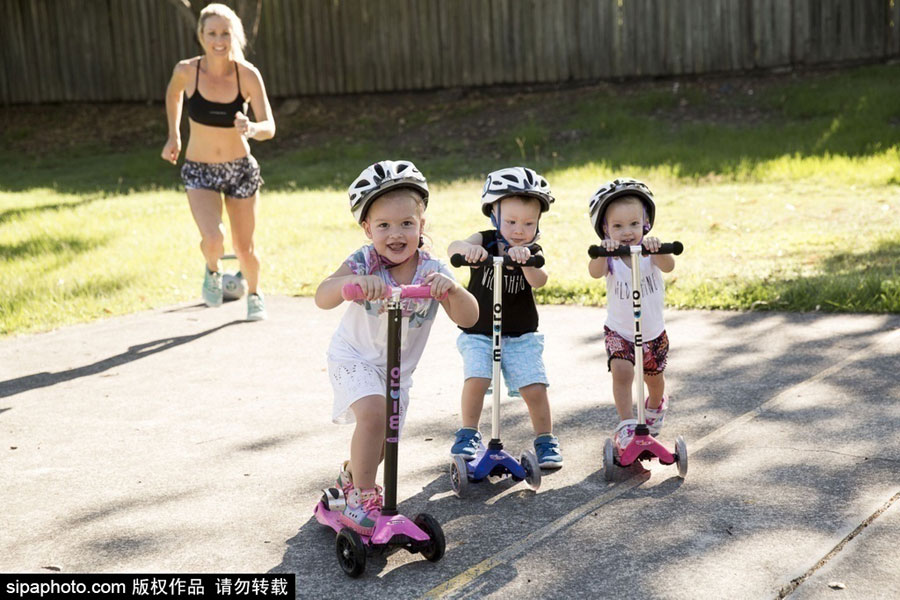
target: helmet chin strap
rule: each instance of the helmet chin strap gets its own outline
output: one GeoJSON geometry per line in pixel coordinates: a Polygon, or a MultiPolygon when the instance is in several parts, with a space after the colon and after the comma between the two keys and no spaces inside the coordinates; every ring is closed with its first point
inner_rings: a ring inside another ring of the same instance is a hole
{"type": "MultiPolygon", "coordinates": [[[[402,264],[407,261],[399,262],[395,262],[380,254],[379,254],[376,249],[375,253],[378,260],[380,266],[386,269],[391,269],[402,264]]],[[[417,248],[421,248],[424,244],[423,236],[424,235],[420,234],[417,248]]]]}
{"type": "Polygon", "coordinates": [[[377,257],[380,266],[386,269],[390,269],[395,267],[403,263],[398,263],[392,261],[386,257],[380,254],[376,251],[375,253],[377,257]]]}
{"type": "Polygon", "coordinates": [[[490,219],[493,226],[495,227],[496,233],[494,241],[489,244],[489,247],[494,245],[504,250],[508,249],[511,245],[501,233],[499,216],[500,212],[500,208],[498,205],[496,212],[492,211],[490,219]]]}

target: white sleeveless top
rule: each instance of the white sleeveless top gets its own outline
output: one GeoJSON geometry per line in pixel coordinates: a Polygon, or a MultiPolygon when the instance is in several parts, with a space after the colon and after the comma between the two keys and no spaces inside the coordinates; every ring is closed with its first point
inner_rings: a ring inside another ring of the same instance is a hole
{"type": "MultiPolygon", "coordinates": [[[[613,260],[613,271],[607,274],[607,293],[608,309],[606,326],[630,342],[634,343],[634,318],[632,301],[631,268],[616,256],[613,260]]],[[[641,285],[642,295],[642,325],[643,341],[648,342],[660,336],[665,329],[663,314],[664,296],[664,283],[661,270],[653,264],[650,256],[640,256],[640,262],[642,281],[641,285]]]]}
{"type": "MultiPolygon", "coordinates": [[[[353,362],[362,361],[385,371],[387,363],[387,312],[382,302],[371,303],[363,300],[348,303],[348,307],[332,339],[327,352],[328,359],[337,362],[353,362]]],[[[408,381],[422,354],[440,303],[433,299],[411,299],[402,301],[401,381],[408,381]]],[[[345,262],[355,274],[378,275],[390,286],[398,285],[388,270],[380,266],[373,245],[369,244],[352,253],[345,262]]],[[[431,257],[427,252],[420,250],[416,270],[412,284],[421,284],[426,276],[433,272],[439,272],[453,279],[452,271],[442,262],[431,257]]]]}

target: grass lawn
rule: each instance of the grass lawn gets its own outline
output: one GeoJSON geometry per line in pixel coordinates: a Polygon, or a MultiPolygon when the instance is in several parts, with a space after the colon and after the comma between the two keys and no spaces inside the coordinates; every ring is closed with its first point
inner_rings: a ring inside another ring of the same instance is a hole
{"type": "MultiPolygon", "coordinates": [[[[530,165],[548,177],[557,200],[541,225],[551,281],[538,295],[541,302],[604,304],[606,285],[587,276],[587,246],[597,242],[586,214],[588,197],[604,180],[627,175],[647,181],[657,198],[656,235],[666,241],[679,239],[687,248],[666,280],[668,305],[689,308],[900,313],[900,66],[876,66],[765,77],[676,80],[553,88],[509,88],[274,101],[279,132],[273,141],[253,145],[265,178],[256,238],[263,262],[262,287],[269,294],[306,295],[365,239],[347,210],[346,187],[365,165],[382,158],[410,158],[423,170],[433,188],[426,227],[441,257],[450,241],[490,226],[479,210],[481,184],[488,170],[518,164],[530,165]]],[[[202,265],[197,234],[175,169],[158,158],[165,136],[164,109],[158,105],[67,105],[0,108],[0,261],[0,336],[40,330],[199,298],[202,265]]]]}

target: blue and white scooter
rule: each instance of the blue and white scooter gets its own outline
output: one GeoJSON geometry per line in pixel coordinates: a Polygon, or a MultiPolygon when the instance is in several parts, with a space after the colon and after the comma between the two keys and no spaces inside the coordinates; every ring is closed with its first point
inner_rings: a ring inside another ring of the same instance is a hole
{"type": "Polygon", "coordinates": [[[469,263],[462,254],[456,254],[451,257],[451,264],[456,267],[493,265],[493,291],[492,354],[493,364],[492,385],[493,389],[492,430],[491,439],[486,447],[481,442],[474,458],[470,462],[459,456],[454,457],[450,469],[451,482],[452,488],[457,497],[464,497],[469,483],[476,483],[489,479],[493,482],[510,476],[516,482],[524,480],[531,489],[536,491],[541,485],[541,472],[537,458],[534,452],[530,450],[524,451],[518,461],[504,449],[500,437],[500,412],[501,339],[503,272],[504,266],[520,266],[541,267],[544,263],[544,256],[532,256],[524,264],[513,261],[509,256],[501,257],[489,257],[481,261],[469,263]]]}

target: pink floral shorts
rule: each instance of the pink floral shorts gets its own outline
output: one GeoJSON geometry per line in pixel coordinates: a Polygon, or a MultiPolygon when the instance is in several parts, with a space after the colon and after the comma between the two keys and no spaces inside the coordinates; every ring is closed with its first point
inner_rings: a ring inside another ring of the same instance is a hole
{"type": "MultiPolygon", "coordinates": [[[[661,335],[651,341],[643,343],[643,367],[645,375],[653,375],[660,374],[665,370],[669,345],[667,334],[664,330],[661,335]]],[[[608,357],[607,365],[610,370],[611,359],[621,359],[626,360],[633,364],[635,363],[635,348],[633,344],[608,327],[604,327],[605,335],[605,344],[608,357]]]]}

